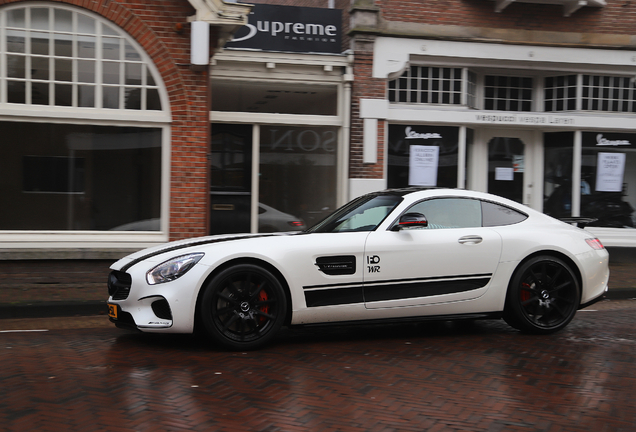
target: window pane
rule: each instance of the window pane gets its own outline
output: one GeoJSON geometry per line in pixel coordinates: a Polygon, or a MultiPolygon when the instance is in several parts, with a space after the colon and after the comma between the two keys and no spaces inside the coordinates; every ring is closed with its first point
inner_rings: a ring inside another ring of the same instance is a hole
{"type": "Polygon", "coordinates": [[[636,134],[603,132],[584,132],[582,137],[583,145],[582,151],[580,213],[582,217],[597,218],[597,221],[590,223],[589,226],[620,228],[634,228],[636,224],[634,212],[636,205],[636,195],[634,191],[636,187],[636,134]]]}
{"type": "Polygon", "coordinates": [[[490,202],[482,202],[483,226],[486,227],[502,226],[515,224],[527,219],[527,215],[521,213],[513,209],[490,202]]]}
{"type": "MultiPolygon", "coordinates": [[[[312,226],[336,208],[336,177],[338,136],[336,127],[314,127],[262,126],[260,146],[260,174],[259,181],[260,189],[259,202],[285,214],[295,220],[303,220],[307,226],[312,226]]],[[[258,230],[270,231],[274,228],[263,225],[258,230]]]]}
{"type": "Polygon", "coordinates": [[[141,110],[141,96],[142,90],[139,88],[125,88],[125,109],[132,109],[141,110]]]}
{"type": "Polygon", "coordinates": [[[158,90],[156,89],[146,89],[146,110],[161,110],[161,103],[158,90]]]}
{"type": "Polygon", "coordinates": [[[34,29],[45,30],[49,30],[49,8],[31,8],[31,27],[34,29]]]}
{"type": "Polygon", "coordinates": [[[33,82],[31,85],[31,103],[35,105],[49,105],[49,84],[45,83],[33,82]]]}
{"type": "Polygon", "coordinates": [[[7,81],[7,86],[8,94],[7,99],[8,103],[15,103],[24,104],[26,96],[26,86],[25,82],[13,81],[7,81]]]}
{"type": "Polygon", "coordinates": [[[0,122],[0,135],[16,145],[0,161],[0,171],[3,176],[3,198],[12,203],[0,212],[0,230],[159,230],[161,188],[161,130],[152,128],[115,127],[34,123],[0,122]],[[46,217],[42,217],[42,209],[46,209],[46,217]]]}
{"type": "Polygon", "coordinates": [[[64,32],[72,32],[72,12],[67,10],[61,9],[55,9],[54,14],[55,12],[54,21],[54,30],[64,32]]]}
{"type": "Polygon", "coordinates": [[[68,82],[72,81],[72,60],[56,59],[55,62],[55,80],[58,81],[68,81],[68,82]]]}
{"type": "Polygon", "coordinates": [[[55,35],[54,45],[55,55],[57,56],[72,57],[72,37],[69,35],[55,35]]]}
{"type": "Polygon", "coordinates": [[[120,84],[120,64],[111,62],[102,62],[103,74],[103,83],[108,84],[120,84]]]}
{"type": "Polygon", "coordinates": [[[25,78],[25,57],[21,56],[7,55],[7,73],[8,77],[15,78],[25,78]]]}
{"type": "Polygon", "coordinates": [[[125,60],[128,61],[141,61],[141,57],[140,55],[135,48],[131,46],[127,41],[125,44],[125,60]]]}
{"type": "Polygon", "coordinates": [[[78,85],[78,106],[81,107],[91,107],[89,108],[95,107],[95,86],[78,85]]]}
{"type": "Polygon", "coordinates": [[[544,196],[546,197],[544,203],[544,213],[557,218],[569,217],[572,215],[571,208],[572,201],[571,196],[572,161],[573,153],[574,134],[571,132],[560,132],[558,133],[548,133],[544,134],[544,196]]]}
{"type": "Polygon", "coordinates": [[[425,229],[442,229],[463,228],[482,227],[482,214],[480,200],[466,199],[444,198],[427,200],[419,203],[410,208],[408,212],[424,214],[429,224],[425,229]]]}
{"type": "Polygon", "coordinates": [[[49,80],[50,76],[49,75],[49,58],[33,57],[31,59],[31,75],[32,79],[45,80],[49,80]]]}
{"type": "Polygon", "coordinates": [[[13,9],[15,10],[8,11],[6,17],[7,15],[7,25],[10,27],[25,28],[25,9],[13,9]]]}
{"type": "Polygon", "coordinates": [[[78,56],[82,58],[95,58],[96,56],[95,45],[96,47],[96,40],[94,37],[86,36],[82,36],[78,38],[78,56]]]}
{"type": "Polygon", "coordinates": [[[142,81],[141,77],[142,65],[138,63],[125,63],[125,84],[130,85],[141,85],[142,81]]]}
{"type": "Polygon", "coordinates": [[[60,84],[55,84],[55,106],[72,106],[72,85],[60,84]]]}
{"type": "Polygon", "coordinates": [[[85,15],[81,14],[77,14],[78,28],[79,33],[91,34],[95,34],[95,20],[85,15]]]}
{"type": "Polygon", "coordinates": [[[33,32],[31,38],[31,53],[39,55],[49,55],[49,35],[46,33],[39,33],[33,32]]]}
{"type": "Polygon", "coordinates": [[[21,31],[7,30],[7,51],[10,52],[21,53],[25,53],[25,32],[21,31]]]}
{"type": "Polygon", "coordinates": [[[457,187],[457,172],[459,128],[455,127],[408,125],[389,125],[388,164],[388,188],[399,188],[411,185],[449,187],[457,187]],[[432,148],[433,154],[431,163],[426,164],[417,164],[411,157],[411,152],[420,151],[430,152],[432,148]]]}
{"type": "Polygon", "coordinates": [[[104,37],[102,40],[102,57],[105,59],[116,60],[120,60],[120,40],[116,38],[112,38],[104,37]]]}
{"type": "Polygon", "coordinates": [[[95,61],[79,60],[77,61],[78,69],[78,81],[86,83],[95,83],[95,61]]]}
{"type": "Polygon", "coordinates": [[[119,109],[119,87],[103,87],[103,108],[114,109],[119,109]]]}

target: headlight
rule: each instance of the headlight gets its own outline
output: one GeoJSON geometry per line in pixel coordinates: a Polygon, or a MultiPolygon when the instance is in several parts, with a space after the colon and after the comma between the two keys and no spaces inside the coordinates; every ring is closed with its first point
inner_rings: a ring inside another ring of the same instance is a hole
{"type": "Polygon", "coordinates": [[[204,255],[204,253],[194,253],[171,259],[153,268],[147,273],[146,277],[148,284],[153,285],[172,281],[182,276],[192,268],[204,255]]]}

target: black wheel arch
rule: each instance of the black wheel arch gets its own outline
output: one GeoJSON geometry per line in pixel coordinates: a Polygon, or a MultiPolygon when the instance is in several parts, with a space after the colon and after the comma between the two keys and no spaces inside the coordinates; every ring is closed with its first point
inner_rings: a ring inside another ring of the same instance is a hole
{"type": "Polygon", "coordinates": [[[214,277],[226,269],[241,264],[249,264],[258,266],[263,268],[270,272],[280,283],[285,293],[288,305],[283,325],[288,325],[291,321],[291,310],[292,305],[291,300],[291,295],[289,286],[282,274],[275,266],[263,260],[256,258],[237,258],[228,261],[218,266],[207,276],[198,292],[195,308],[195,332],[197,332],[202,326],[200,315],[200,304],[205,288],[214,277]]]}
{"type": "Polygon", "coordinates": [[[550,256],[561,260],[568,265],[575,275],[577,279],[579,286],[580,295],[582,295],[583,284],[581,271],[578,266],[570,257],[563,253],[558,251],[552,250],[542,250],[533,253],[527,256],[522,260],[518,264],[515,268],[509,281],[506,293],[506,297],[504,305],[508,304],[508,296],[510,292],[510,285],[516,273],[521,266],[528,261],[538,256],[550,256]]]}

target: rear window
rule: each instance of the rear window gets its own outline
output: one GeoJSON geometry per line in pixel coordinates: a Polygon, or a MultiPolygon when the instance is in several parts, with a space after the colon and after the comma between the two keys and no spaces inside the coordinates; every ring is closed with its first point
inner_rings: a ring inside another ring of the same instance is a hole
{"type": "Polygon", "coordinates": [[[511,208],[494,203],[482,201],[482,223],[484,227],[490,227],[510,225],[524,221],[528,216],[525,214],[511,208]]]}

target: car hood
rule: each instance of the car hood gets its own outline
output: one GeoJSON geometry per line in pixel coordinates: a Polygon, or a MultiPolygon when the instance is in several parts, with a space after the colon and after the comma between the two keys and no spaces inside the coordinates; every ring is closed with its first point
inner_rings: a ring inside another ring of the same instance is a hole
{"type": "MultiPolygon", "coordinates": [[[[119,260],[112,265],[110,269],[125,271],[132,266],[144,260],[153,261],[153,258],[168,252],[173,252],[192,247],[231,241],[237,241],[263,237],[284,236],[300,234],[300,232],[287,232],[260,234],[227,234],[193,238],[176,241],[163,244],[144,249],[129,255],[119,260]]],[[[156,260],[161,261],[161,257],[156,260]]]]}

